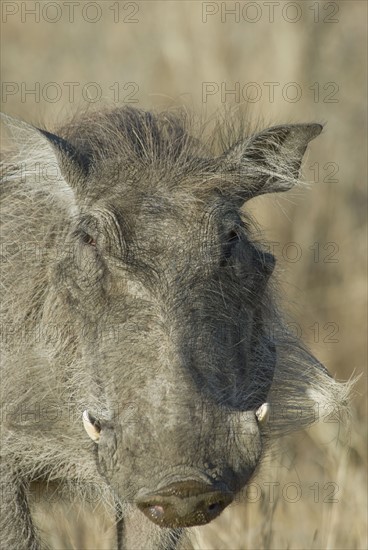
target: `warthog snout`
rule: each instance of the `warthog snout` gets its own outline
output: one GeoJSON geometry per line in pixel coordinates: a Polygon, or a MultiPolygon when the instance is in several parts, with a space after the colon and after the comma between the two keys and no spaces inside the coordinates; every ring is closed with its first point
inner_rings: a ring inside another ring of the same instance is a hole
{"type": "Polygon", "coordinates": [[[194,480],[187,480],[181,482],[173,483],[156,492],[148,494],[138,499],[137,504],[140,510],[153,522],[163,527],[168,527],[175,528],[206,524],[218,516],[233,500],[233,494],[228,490],[223,487],[220,488],[194,480]]]}

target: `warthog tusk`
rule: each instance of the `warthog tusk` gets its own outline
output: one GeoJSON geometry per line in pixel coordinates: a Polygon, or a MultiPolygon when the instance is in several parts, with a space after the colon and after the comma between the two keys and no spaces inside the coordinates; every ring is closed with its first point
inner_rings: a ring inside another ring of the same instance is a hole
{"type": "Polygon", "coordinates": [[[84,428],[89,436],[93,441],[98,442],[98,441],[100,437],[100,428],[98,422],[91,416],[89,414],[87,410],[85,410],[82,416],[84,428]]]}
{"type": "Polygon", "coordinates": [[[257,421],[262,425],[266,425],[269,419],[270,413],[270,408],[271,408],[269,403],[263,403],[257,410],[255,414],[256,414],[257,421]]]}

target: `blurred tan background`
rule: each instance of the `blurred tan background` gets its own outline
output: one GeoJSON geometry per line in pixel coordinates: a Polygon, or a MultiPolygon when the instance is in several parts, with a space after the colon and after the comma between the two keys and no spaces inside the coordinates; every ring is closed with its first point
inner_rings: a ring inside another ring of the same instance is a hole
{"type": "MultiPolygon", "coordinates": [[[[334,375],[341,380],[363,372],[353,400],[349,447],[337,444],[330,424],[318,428],[283,442],[282,449],[260,478],[261,497],[232,507],[210,526],[194,530],[193,543],[197,548],[366,548],[366,392],[367,308],[366,304],[367,78],[367,3],[363,1],[236,2],[162,1],[115,2],[109,0],[97,2],[8,2],[1,2],[2,32],[2,110],[27,121],[51,126],[81,107],[123,103],[145,108],[163,108],[183,103],[195,112],[209,116],[227,104],[243,105],[252,119],[272,123],[314,121],[326,123],[324,133],[311,144],[304,168],[304,176],[311,184],[289,196],[257,198],[249,207],[263,226],[266,237],[273,242],[287,308],[295,318],[295,328],[334,375]],[[302,493],[298,500],[283,490],[290,482],[298,485],[302,493]],[[270,479],[279,481],[274,499],[270,493],[270,479]]],[[[55,518],[53,544],[58,548],[109,548],[109,542],[101,542],[89,527],[87,535],[74,532],[55,518]]]]}

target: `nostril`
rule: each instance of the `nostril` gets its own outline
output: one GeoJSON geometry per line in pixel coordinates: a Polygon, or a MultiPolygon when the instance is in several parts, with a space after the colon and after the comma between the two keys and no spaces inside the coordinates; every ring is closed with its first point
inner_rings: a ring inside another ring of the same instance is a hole
{"type": "Polygon", "coordinates": [[[213,503],[211,503],[208,507],[208,511],[211,512],[216,512],[223,508],[224,507],[224,503],[221,501],[213,503]]]}
{"type": "Polygon", "coordinates": [[[137,499],[137,506],[150,520],[162,527],[188,527],[207,523],[219,515],[233,499],[233,495],[227,490],[214,488],[213,486],[190,480],[169,485],[156,492],[137,499]]]}

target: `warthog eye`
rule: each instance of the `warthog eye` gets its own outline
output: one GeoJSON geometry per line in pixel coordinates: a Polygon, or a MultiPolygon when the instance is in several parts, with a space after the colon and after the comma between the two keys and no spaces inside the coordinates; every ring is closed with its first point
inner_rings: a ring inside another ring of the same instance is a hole
{"type": "Polygon", "coordinates": [[[84,233],[82,236],[82,242],[87,245],[96,247],[96,240],[92,236],[87,233],[84,233]]]}
{"type": "Polygon", "coordinates": [[[231,245],[232,245],[238,242],[240,239],[239,235],[236,230],[233,230],[229,232],[227,243],[231,245]]]}
{"type": "Polygon", "coordinates": [[[240,236],[236,230],[237,229],[234,229],[229,232],[227,237],[226,242],[223,248],[222,261],[222,265],[226,265],[227,260],[229,260],[232,255],[234,247],[235,247],[240,240],[240,236]]]}

